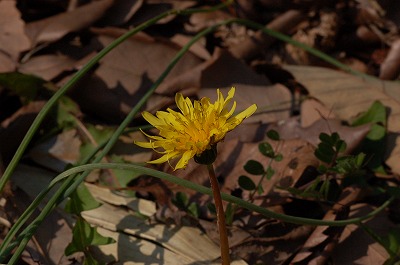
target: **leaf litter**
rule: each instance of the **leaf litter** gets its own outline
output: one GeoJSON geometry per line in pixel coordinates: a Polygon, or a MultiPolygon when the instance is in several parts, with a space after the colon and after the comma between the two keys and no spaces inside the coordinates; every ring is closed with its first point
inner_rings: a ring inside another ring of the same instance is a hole
{"type": "MultiPolygon", "coordinates": [[[[291,193],[294,188],[312,186],[320,162],[313,154],[320,142],[319,134],[337,132],[347,144],[347,154],[352,154],[363,142],[373,125],[369,123],[355,127],[349,126],[378,99],[388,110],[385,162],[385,174],[368,173],[370,180],[397,187],[399,173],[399,86],[397,82],[358,77],[328,68],[326,63],[289,44],[285,44],[260,32],[237,25],[223,27],[199,42],[183,58],[146,104],[145,109],[152,112],[174,106],[174,93],[181,92],[190,97],[214,97],[216,88],[226,89],[236,86],[238,110],[256,102],[260,111],[235,131],[231,132],[218,148],[219,153],[215,167],[220,180],[221,190],[280,213],[327,220],[349,218],[366,214],[380,204],[373,201],[379,199],[367,189],[346,188],[335,202],[300,197],[291,193]],[[271,178],[261,181],[260,192],[255,194],[240,187],[238,179],[244,175],[257,184],[261,176],[248,174],[244,167],[248,160],[257,161],[274,172],[271,178]],[[259,152],[258,145],[268,141],[275,153],[282,155],[282,161],[273,161],[259,152]],[[272,141],[264,134],[273,128],[280,134],[280,140],[272,141]]],[[[371,1],[351,1],[353,5],[321,6],[317,3],[305,2],[292,6],[274,1],[260,1],[258,9],[255,1],[237,2],[236,9],[194,14],[188,17],[171,16],[125,42],[110,53],[82,80],[67,94],[79,105],[79,110],[65,109],[62,123],[56,111],[36,137],[13,179],[16,188],[7,199],[7,206],[23,195],[33,198],[57,172],[74,163],[107,138],[107,128],[113,130],[155,81],[176,53],[194,34],[218,21],[235,16],[250,18],[321,50],[352,66],[383,79],[399,79],[399,64],[394,63],[398,46],[396,30],[399,26],[397,12],[387,3],[371,1]],[[345,20],[354,11],[358,20],[345,20]],[[353,28],[340,35],[344,27],[353,28]]],[[[12,82],[0,82],[1,102],[15,102],[1,113],[0,141],[0,156],[2,165],[8,163],[27,129],[47,98],[92,56],[128,29],[171,8],[186,8],[203,5],[196,1],[116,1],[100,0],[84,4],[67,1],[45,15],[43,8],[17,1],[1,1],[0,46],[0,74],[4,80],[11,80],[8,73],[18,71],[25,77],[25,85],[12,82]],[[30,90],[30,74],[41,79],[34,91],[30,90]]],[[[94,255],[105,262],[133,262],[137,264],[194,264],[218,264],[218,235],[213,224],[215,216],[210,207],[211,198],[158,179],[104,170],[88,178],[86,184],[89,191],[103,206],[81,213],[86,221],[100,227],[97,232],[115,239],[117,243],[95,247],[94,255]],[[187,194],[188,205],[195,205],[196,211],[180,208],[172,201],[180,191],[187,194]]],[[[270,219],[242,209],[237,209],[229,227],[232,254],[237,258],[233,264],[326,264],[333,261],[339,264],[383,264],[389,257],[385,249],[357,226],[351,225],[342,228],[293,225],[270,219]]],[[[47,261],[51,264],[73,264],[62,252],[70,240],[72,219],[60,206],[61,214],[49,238],[49,231],[38,230],[39,245],[31,245],[36,250],[23,256],[27,263],[38,260],[47,261]]],[[[140,135],[126,133],[105,160],[143,163],[157,154],[136,148],[131,143],[140,135]]],[[[167,164],[156,168],[203,185],[209,186],[205,168],[191,162],[186,170],[174,172],[167,164]]],[[[392,209],[365,223],[383,237],[389,233],[389,228],[399,227],[392,209]]],[[[2,210],[11,217],[21,213],[24,206],[2,210]]],[[[131,126],[145,124],[138,116],[131,126]]],[[[68,257],[79,261],[80,256],[68,257]]]]}

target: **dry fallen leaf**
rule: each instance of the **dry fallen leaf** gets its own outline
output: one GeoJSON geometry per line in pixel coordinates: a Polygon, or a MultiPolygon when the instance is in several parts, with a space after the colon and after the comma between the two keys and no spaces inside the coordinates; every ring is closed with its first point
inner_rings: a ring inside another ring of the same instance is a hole
{"type": "MultiPolygon", "coordinates": [[[[74,98],[84,110],[97,116],[115,123],[122,119],[143,96],[166,68],[178,51],[176,45],[167,41],[159,41],[150,37],[143,33],[126,41],[114,49],[101,61],[99,66],[92,77],[87,76],[76,86],[72,92],[74,98]],[[107,108],[103,108],[106,103],[107,108]]],[[[201,59],[197,57],[189,52],[184,56],[168,75],[167,80],[178,76],[182,73],[196,66],[201,63],[201,59]]],[[[99,35],[98,40],[105,46],[126,31],[115,28],[93,29],[93,31],[99,35]]],[[[155,107],[149,104],[148,109],[155,107]]],[[[151,104],[157,104],[153,100],[151,104]]]]}
{"type": "MultiPolygon", "coordinates": [[[[341,72],[319,67],[300,66],[285,66],[284,68],[293,74],[296,80],[304,86],[309,91],[310,95],[320,101],[340,119],[350,122],[356,118],[359,114],[366,111],[371,106],[374,101],[378,100],[384,105],[390,109],[387,128],[391,134],[389,138],[389,148],[386,160],[387,165],[390,166],[393,172],[400,174],[400,163],[397,162],[400,160],[400,139],[399,135],[400,131],[400,105],[398,99],[386,93],[376,80],[372,81],[341,72]]],[[[398,91],[400,90],[400,85],[392,84],[392,86],[397,87],[398,91]]]]}
{"type": "MultiPolygon", "coordinates": [[[[35,242],[34,246],[39,249],[37,254],[44,264],[56,264],[65,265],[70,264],[68,258],[64,255],[64,251],[69,242],[72,240],[72,232],[70,218],[68,215],[59,211],[53,211],[44,221],[35,234],[35,242]]],[[[11,180],[14,186],[20,188],[15,191],[16,193],[12,200],[13,205],[20,214],[37,195],[47,187],[50,182],[56,175],[54,172],[36,167],[20,164],[13,173],[11,180]]],[[[44,203],[49,199],[50,195],[55,194],[53,189],[43,202],[44,203]]],[[[38,207],[38,212],[41,207],[38,207]]]]}
{"type": "MultiPolygon", "coordinates": [[[[350,265],[355,264],[364,265],[364,264],[368,265],[383,264],[390,257],[384,248],[357,225],[354,224],[346,226],[339,240],[339,243],[332,255],[333,262],[336,264],[350,265]]],[[[369,226],[378,235],[385,236],[390,228],[395,226],[388,218],[385,212],[366,222],[365,225],[369,226]]],[[[363,216],[374,210],[374,207],[366,204],[356,204],[351,207],[350,218],[363,216]]]]}
{"type": "Polygon", "coordinates": [[[16,63],[6,54],[0,53],[0,73],[9,72],[10,72],[14,71],[16,67],[16,63]]]}
{"type": "MultiPolygon", "coordinates": [[[[235,101],[238,103],[235,111],[239,112],[253,104],[257,104],[257,112],[253,115],[244,121],[245,123],[258,122],[266,124],[270,122],[274,122],[284,120],[290,118],[291,108],[291,102],[290,104],[291,95],[290,91],[284,86],[279,84],[271,85],[258,85],[250,83],[234,83],[222,84],[221,82],[220,90],[225,96],[232,85],[236,88],[235,95],[235,101]]],[[[207,87],[198,91],[200,99],[202,97],[207,97],[211,99],[211,101],[215,101],[217,96],[215,88],[211,89],[206,89],[207,87]]]]}
{"type": "Polygon", "coordinates": [[[46,80],[50,80],[54,78],[64,71],[68,71],[73,69],[76,63],[76,61],[67,56],[61,55],[43,55],[39,56],[30,58],[27,62],[25,62],[18,67],[19,72],[28,74],[32,74],[40,77],[46,80]]]}
{"type": "Polygon", "coordinates": [[[95,1],[77,8],[73,11],[61,13],[57,15],[37,21],[31,22],[26,25],[26,32],[32,42],[32,46],[35,46],[41,43],[57,41],[68,33],[80,30],[86,28],[101,17],[113,4],[113,0],[98,0],[100,1],[95,1]]]}
{"type": "Polygon", "coordinates": [[[88,211],[82,212],[82,216],[90,223],[104,228],[108,230],[122,232],[146,240],[151,240],[172,251],[179,255],[191,260],[191,262],[210,262],[218,258],[220,255],[219,247],[210,240],[200,229],[193,227],[181,226],[181,227],[173,225],[169,226],[161,224],[148,224],[141,219],[122,209],[105,204],[98,208],[88,211]],[[114,214],[109,214],[111,212],[114,214]]]}
{"type": "Polygon", "coordinates": [[[79,149],[81,145],[81,141],[77,134],[77,130],[73,129],[71,130],[65,131],[35,146],[29,151],[29,155],[32,160],[40,165],[51,169],[57,172],[63,172],[68,164],[75,164],[78,160],[80,156],[80,152],[79,149]]]}
{"type": "Polygon", "coordinates": [[[341,121],[337,119],[320,119],[315,122],[307,127],[302,127],[297,119],[293,118],[276,124],[271,125],[269,128],[277,131],[282,139],[295,139],[299,138],[304,140],[310,143],[315,147],[320,143],[319,134],[324,133],[330,134],[336,131],[340,136],[347,144],[346,154],[350,153],[358,146],[368,133],[370,129],[370,124],[354,127],[347,126],[343,125],[341,121]]]}
{"type": "Polygon", "coordinates": [[[385,59],[381,64],[379,78],[385,80],[393,80],[397,79],[400,73],[400,39],[398,39],[391,44],[391,48],[385,59]]]}
{"type": "Polygon", "coordinates": [[[8,55],[13,60],[17,60],[21,52],[27,50],[30,46],[30,42],[24,31],[24,21],[20,17],[21,15],[19,11],[16,6],[16,2],[12,0],[6,1],[0,1],[0,51],[3,53],[8,55]]]}

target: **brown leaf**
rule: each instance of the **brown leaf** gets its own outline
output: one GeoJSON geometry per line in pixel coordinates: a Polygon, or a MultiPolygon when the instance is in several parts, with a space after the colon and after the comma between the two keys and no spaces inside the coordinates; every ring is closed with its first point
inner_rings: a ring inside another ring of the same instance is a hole
{"type": "MultiPolygon", "coordinates": [[[[318,161],[313,154],[314,148],[309,144],[301,140],[285,140],[281,141],[268,141],[276,153],[282,154],[283,158],[282,161],[272,163],[271,166],[275,173],[270,180],[265,180],[262,184],[264,195],[268,194],[274,189],[276,185],[287,187],[295,183],[300,177],[308,166],[318,166],[318,161]]],[[[249,175],[243,168],[247,161],[252,160],[258,161],[264,165],[268,165],[269,159],[260,153],[258,149],[258,143],[243,143],[233,140],[223,142],[219,146],[217,159],[215,163],[215,168],[217,175],[225,177],[221,190],[229,193],[238,187],[238,177],[242,175],[246,175],[252,179],[257,184],[261,176],[249,175]]],[[[249,192],[245,191],[243,193],[244,198],[248,198],[249,192]]]]}
{"type": "Polygon", "coordinates": [[[18,68],[18,70],[23,73],[36,75],[46,80],[50,80],[54,78],[64,71],[72,70],[76,63],[76,61],[66,56],[62,55],[54,55],[43,55],[30,58],[28,61],[22,64],[18,68]]]}
{"type": "Polygon", "coordinates": [[[231,19],[233,17],[227,13],[221,10],[217,10],[213,12],[201,12],[195,13],[190,16],[189,23],[185,23],[185,30],[189,31],[190,32],[196,33],[204,29],[214,25],[227,19],[231,19]]]}
{"type": "MultiPolygon", "coordinates": [[[[65,265],[70,264],[64,254],[65,248],[72,239],[72,235],[71,224],[65,218],[67,214],[62,214],[58,211],[52,211],[42,224],[35,233],[34,238],[35,244],[32,244],[26,249],[35,251],[29,251],[30,256],[26,256],[27,259],[38,259],[44,264],[56,264],[65,265]]],[[[29,202],[39,194],[43,190],[47,187],[49,183],[55,176],[54,172],[26,165],[20,164],[14,172],[11,178],[13,184],[19,188],[11,199],[10,205],[15,206],[14,211],[22,215],[22,209],[26,209],[29,202]]]]}
{"type": "Polygon", "coordinates": [[[254,72],[251,68],[240,60],[232,56],[229,52],[225,51],[217,50],[211,59],[212,63],[207,66],[201,73],[200,86],[203,88],[216,88],[229,87],[235,84],[244,84],[258,86],[265,86],[271,84],[269,80],[263,75],[258,74],[254,72]]]}
{"type": "Polygon", "coordinates": [[[78,161],[80,154],[80,150],[81,142],[77,135],[77,131],[74,129],[62,132],[56,136],[49,139],[35,146],[29,151],[29,155],[31,159],[40,165],[53,170],[56,172],[63,172],[68,164],[74,164],[78,161]]]}
{"type": "MultiPolygon", "coordinates": [[[[200,58],[207,60],[211,58],[210,54],[204,46],[204,44],[200,42],[195,42],[189,49],[190,53],[191,52],[200,58]]],[[[191,41],[192,37],[192,36],[185,35],[181,34],[177,34],[170,38],[170,41],[176,44],[180,47],[183,47],[191,41]]]]}
{"type": "Polygon", "coordinates": [[[20,16],[21,16],[19,11],[16,7],[16,2],[12,0],[7,1],[0,1],[0,51],[10,56],[12,60],[16,60],[21,52],[27,50],[30,46],[30,42],[24,31],[24,23],[20,16]]]}
{"type": "MultiPolygon", "coordinates": [[[[90,223],[101,227],[111,231],[122,232],[126,234],[135,236],[137,238],[146,240],[150,242],[157,242],[157,245],[172,251],[180,256],[186,257],[190,262],[199,261],[208,262],[220,256],[220,252],[218,246],[213,243],[199,228],[186,226],[174,226],[176,225],[167,226],[163,224],[148,224],[141,219],[136,217],[126,210],[106,204],[89,211],[82,212],[82,216],[90,223]]],[[[156,256],[151,254],[146,252],[147,255],[156,256]]],[[[170,264],[176,264],[172,262],[170,264]]]]}
{"type": "Polygon", "coordinates": [[[325,133],[330,134],[336,131],[347,144],[346,154],[350,154],[361,142],[369,132],[371,125],[367,124],[362,126],[352,127],[343,125],[341,121],[337,119],[320,119],[311,125],[307,127],[302,127],[297,119],[291,119],[290,120],[286,120],[278,124],[275,124],[269,127],[269,128],[277,131],[282,139],[302,139],[310,143],[314,146],[316,146],[320,143],[319,137],[320,133],[325,133]]]}
{"type": "MultiPolygon", "coordinates": [[[[345,227],[335,227],[317,226],[302,247],[292,260],[290,264],[303,264],[305,261],[309,264],[321,265],[326,264],[327,260],[329,259],[338,243],[340,237],[345,227]]],[[[362,198],[364,193],[361,188],[348,187],[343,190],[340,198],[326,214],[323,219],[330,221],[347,219],[349,212],[348,206],[349,207],[362,198]]]]}
{"type": "MultiPolygon", "coordinates": [[[[386,83],[383,84],[372,78],[362,78],[341,72],[319,67],[295,66],[285,66],[284,68],[292,73],[298,82],[299,82],[309,91],[310,95],[320,101],[340,119],[350,122],[355,119],[357,115],[365,111],[377,100],[390,109],[388,120],[388,129],[390,136],[390,144],[386,160],[386,162],[395,173],[400,173],[400,163],[397,162],[400,160],[400,122],[400,105],[398,99],[400,93],[397,92],[397,96],[393,97],[391,94],[387,94],[384,88],[386,83]]],[[[390,84],[393,94],[395,90],[400,91],[400,85],[392,82],[390,84]]]]}
{"type": "MultiPolygon", "coordinates": [[[[333,263],[338,264],[348,265],[355,264],[364,264],[368,265],[383,264],[390,257],[384,248],[364,231],[360,226],[355,224],[346,226],[339,240],[339,243],[332,255],[333,263]]],[[[386,235],[390,228],[395,226],[388,218],[386,212],[382,212],[374,218],[363,224],[371,228],[378,235],[382,236],[386,235]]],[[[351,207],[350,218],[364,216],[374,210],[374,207],[364,204],[356,204],[351,207]]]]}
{"type": "MultiPolygon", "coordinates": [[[[228,91],[231,87],[229,85],[236,87],[235,100],[237,103],[236,109],[237,113],[245,109],[253,104],[257,104],[257,112],[243,122],[245,123],[254,122],[268,123],[288,119],[291,111],[291,92],[284,86],[279,84],[271,85],[253,85],[250,81],[249,84],[230,83],[227,88],[225,84],[219,82],[225,82],[223,76],[220,81],[215,79],[215,83],[219,83],[222,85],[219,87],[223,95],[227,95],[228,91]]],[[[207,97],[214,101],[215,101],[217,96],[216,89],[201,89],[198,93],[200,98],[203,97],[207,97]]],[[[233,80],[241,78],[240,75],[232,78],[233,80]]],[[[258,83],[255,79],[253,83],[258,83]]],[[[242,78],[246,78],[244,74],[242,78]]],[[[228,67],[227,71],[229,71],[228,67]]]]}
{"type": "MultiPolygon", "coordinates": [[[[143,96],[166,68],[178,51],[177,46],[167,41],[157,41],[143,33],[138,37],[131,38],[120,45],[112,51],[101,61],[99,66],[92,77],[87,77],[74,88],[73,95],[82,108],[103,118],[115,122],[120,121],[143,96]],[[104,108],[104,104],[107,104],[107,108],[104,108]]],[[[199,64],[201,60],[188,52],[173,69],[166,80],[176,77],[199,64]]],[[[99,35],[99,41],[104,45],[108,45],[114,38],[124,32],[123,30],[109,28],[101,30],[95,30],[99,35]]],[[[148,105],[149,109],[155,107],[148,105]]]]}
{"type": "Polygon", "coordinates": [[[250,67],[239,60],[233,57],[227,51],[220,49],[216,49],[211,58],[173,78],[168,79],[157,88],[157,92],[163,94],[172,95],[177,92],[189,87],[207,87],[205,88],[214,87],[218,88],[231,85],[234,83],[248,83],[258,85],[270,84],[268,80],[263,76],[255,74],[250,67]],[[214,74],[218,71],[218,75],[214,74]]]}
{"type": "Polygon", "coordinates": [[[100,18],[112,5],[114,1],[112,0],[98,0],[100,1],[95,1],[80,7],[72,11],[63,13],[47,18],[27,24],[26,29],[27,34],[32,42],[32,46],[35,46],[40,43],[57,41],[68,33],[84,29],[100,18]]]}
{"type": "MultiPolygon", "coordinates": [[[[176,47],[169,42],[157,41],[149,37],[145,38],[132,38],[118,46],[103,59],[96,73],[103,79],[110,88],[116,88],[118,84],[122,85],[128,93],[132,95],[140,91],[145,85],[155,81],[165,69],[175,55],[177,51],[176,47]]],[[[174,77],[199,64],[200,60],[188,52],[170,73],[168,78],[174,77]]],[[[109,44],[114,39],[106,35],[101,35],[98,40],[105,46],[109,44]]]]}
{"type": "Polygon", "coordinates": [[[0,53],[0,73],[9,72],[11,72],[15,70],[16,66],[15,62],[6,54],[2,53],[0,53]]]}
{"type": "Polygon", "coordinates": [[[310,126],[314,123],[321,119],[334,119],[336,118],[333,112],[320,102],[314,99],[305,99],[301,104],[301,111],[300,109],[301,117],[301,125],[302,127],[306,127],[310,126]]]}

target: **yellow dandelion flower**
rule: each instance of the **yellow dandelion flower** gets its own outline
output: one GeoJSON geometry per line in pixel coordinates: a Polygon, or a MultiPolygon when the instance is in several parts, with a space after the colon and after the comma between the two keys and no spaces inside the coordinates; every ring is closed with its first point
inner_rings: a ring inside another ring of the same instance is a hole
{"type": "MultiPolygon", "coordinates": [[[[185,168],[189,160],[194,157],[197,163],[199,158],[210,150],[216,153],[215,147],[218,142],[222,141],[227,133],[235,128],[246,118],[250,116],[256,111],[257,107],[255,104],[238,114],[232,117],[236,107],[235,100],[229,110],[228,105],[236,92],[233,86],[225,99],[218,88],[217,93],[218,97],[214,104],[211,103],[209,98],[204,97],[199,101],[192,102],[187,96],[185,99],[181,93],[176,94],[175,101],[181,113],[168,108],[167,111],[157,111],[155,116],[148,112],[143,112],[142,116],[160,132],[158,136],[149,135],[141,131],[149,138],[149,142],[140,142],[134,141],[136,145],[146,148],[151,148],[159,153],[163,154],[161,158],[148,162],[156,164],[168,162],[172,159],[180,157],[174,169],[180,169],[185,168]]],[[[210,164],[215,160],[215,156],[212,161],[202,164],[210,164]]]]}

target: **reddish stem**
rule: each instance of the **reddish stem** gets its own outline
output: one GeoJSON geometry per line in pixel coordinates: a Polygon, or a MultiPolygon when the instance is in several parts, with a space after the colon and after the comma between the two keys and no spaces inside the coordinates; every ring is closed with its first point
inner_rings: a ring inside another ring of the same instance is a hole
{"type": "Polygon", "coordinates": [[[222,202],[219,186],[215,173],[212,163],[211,165],[207,165],[208,170],[210,179],[211,186],[213,193],[214,200],[216,208],[217,216],[217,222],[220,238],[220,245],[221,253],[222,265],[229,265],[230,263],[229,250],[229,246],[227,232],[225,219],[225,215],[222,202]]]}

